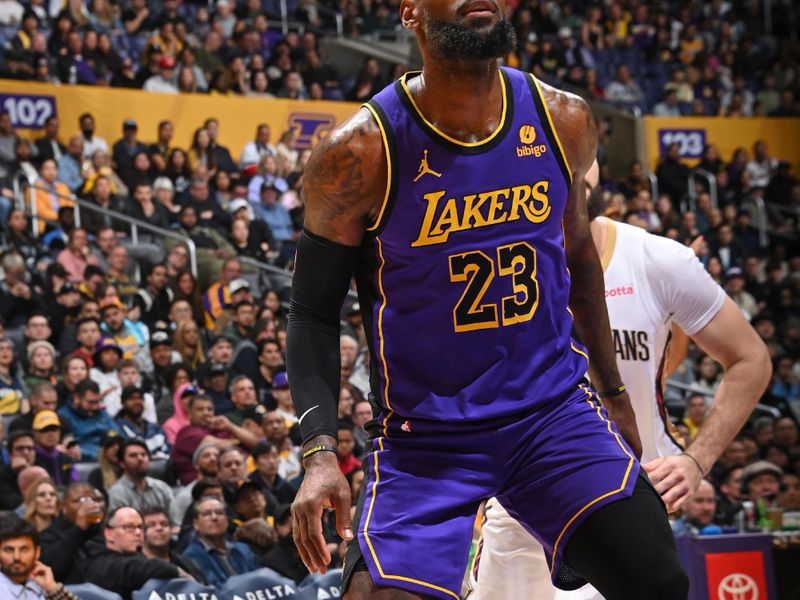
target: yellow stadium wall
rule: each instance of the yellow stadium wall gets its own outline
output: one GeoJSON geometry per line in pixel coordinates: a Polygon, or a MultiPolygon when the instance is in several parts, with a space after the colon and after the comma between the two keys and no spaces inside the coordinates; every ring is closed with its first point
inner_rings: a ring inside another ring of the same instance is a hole
{"type": "Polygon", "coordinates": [[[266,122],[271,128],[272,142],[276,144],[283,131],[294,129],[297,135],[296,148],[310,147],[332,127],[357,111],[359,105],[347,102],[301,101],[195,94],[162,94],[116,88],[28,83],[0,79],[0,108],[17,111],[17,122],[34,124],[33,128],[18,127],[18,133],[35,139],[43,135],[40,127],[48,113],[54,109],[61,123],[60,134],[63,143],[79,132],[78,117],[85,112],[93,113],[97,124],[97,133],[112,144],[121,137],[123,119],[134,118],[138,124],[140,140],[147,143],[155,141],[159,120],[170,119],[174,125],[173,145],[186,149],[190,147],[194,131],[210,116],[220,120],[219,143],[228,147],[237,161],[243,146],[254,139],[256,125],[266,122]]]}
{"type": "Polygon", "coordinates": [[[800,173],[800,118],[754,118],[692,117],[669,118],[648,116],[644,118],[648,164],[655,169],[661,156],[661,150],[664,143],[672,139],[681,145],[682,155],[688,164],[693,165],[702,149],[702,142],[714,144],[718,147],[722,159],[727,162],[732,158],[734,150],[741,147],[746,148],[751,156],[753,144],[757,140],[765,140],[768,144],[769,152],[772,157],[789,162],[794,173],[800,173]]]}

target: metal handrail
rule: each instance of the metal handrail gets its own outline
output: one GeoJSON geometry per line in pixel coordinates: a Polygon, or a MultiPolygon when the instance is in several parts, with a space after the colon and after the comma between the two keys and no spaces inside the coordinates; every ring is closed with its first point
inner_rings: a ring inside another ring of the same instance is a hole
{"type": "Polygon", "coordinates": [[[70,200],[79,209],[75,211],[75,227],[81,227],[80,211],[84,209],[107,215],[113,219],[126,223],[131,226],[131,239],[133,244],[138,243],[138,231],[141,229],[157,235],[168,237],[186,245],[189,253],[190,263],[190,269],[194,277],[197,277],[197,270],[196,245],[191,239],[170,230],[159,227],[113,210],[104,208],[92,202],[83,200],[72,194],[68,196],[55,192],[37,184],[29,185],[30,199],[31,219],[33,226],[33,235],[37,238],[39,234],[38,225],[38,217],[36,213],[35,190],[39,189],[53,194],[62,199],[70,200]]]}
{"type": "Polygon", "coordinates": [[[694,184],[696,176],[700,176],[707,181],[709,188],[709,192],[713,209],[714,208],[718,208],[718,191],[716,179],[712,173],[700,168],[696,168],[689,172],[688,181],[688,192],[693,212],[696,212],[696,202],[697,196],[694,184]]]}
{"type": "Polygon", "coordinates": [[[645,171],[645,175],[650,182],[651,192],[651,198],[654,203],[658,201],[659,195],[659,189],[657,176],[653,172],[645,171]]]}

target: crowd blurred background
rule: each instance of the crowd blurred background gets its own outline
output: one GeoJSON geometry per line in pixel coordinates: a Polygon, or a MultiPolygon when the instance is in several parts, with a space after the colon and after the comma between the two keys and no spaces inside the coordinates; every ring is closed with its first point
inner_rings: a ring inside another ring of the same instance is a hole
{"type": "MultiPolygon", "coordinates": [[[[295,148],[295,134],[253,122],[253,139],[240,149],[221,145],[219,115],[210,115],[189,140],[174,139],[172,122],[165,117],[154,131],[141,131],[135,120],[119,115],[118,139],[102,139],[91,112],[68,124],[51,117],[35,140],[14,130],[10,114],[0,111],[0,415],[0,509],[17,512],[41,531],[42,559],[62,582],[90,581],[127,595],[146,575],[187,576],[219,585],[232,575],[265,565],[299,582],[306,573],[291,539],[290,505],[302,479],[298,430],[284,365],[288,288],[295,243],[303,223],[302,173],[311,150],[295,148]],[[109,562],[137,559],[137,577],[121,581],[109,562]],[[131,230],[131,219],[160,227],[171,235],[131,230]],[[196,249],[196,270],[181,239],[191,239],[196,249]],[[155,558],[171,563],[173,570],[155,569],[155,558]],[[140,535],[145,557],[134,552],[140,535]]],[[[610,171],[607,123],[599,120],[601,181],[609,216],[692,246],[712,277],[724,287],[771,350],[774,380],[747,426],[725,452],[675,530],[692,533],[711,525],[736,525],[745,500],[762,509],[752,525],[766,527],[766,509],[800,510],[800,254],[797,242],[800,185],[790,166],[762,140],[745,140],[732,156],[721,156],[711,139],[698,164],[716,179],[716,204],[706,184],[692,185],[677,145],[669,146],[650,179],[647,166],[635,161],[621,178],[610,171]],[[753,225],[762,200],[789,210],[770,214],[766,241],[753,225]]],[[[386,70],[374,58],[341,75],[327,60],[320,42],[329,36],[385,36],[397,30],[397,1],[287,2],[287,15],[303,29],[282,33],[280,3],[269,0],[82,2],[0,0],[0,76],[61,84],[111,85],[153,91],[291,98],[366,100],[406,67],[398,64],[386,70]]],[[[659,115],[798,116],[798,46],[786,3],[773,5],[771,35],[765,35],[761,3],[714,1],[710,3],[619,2],[591,5],[563,1],[510,3],[519,45],[505,62],[613,106],[659,115]]],[[[342,311],[342,387],[339,402],[340,466],[358,497],[367,421],[373,416],[369,396],[369,360],[358,302],[351,296],[342,311]]],[[[720,365],[690,346],[687,357],[667,386],[664,401],[687,441],[701,427],[721,377],[720,365]]],[[[330,515],[324,533],[336,567],[344,555],[330,515]]]]}

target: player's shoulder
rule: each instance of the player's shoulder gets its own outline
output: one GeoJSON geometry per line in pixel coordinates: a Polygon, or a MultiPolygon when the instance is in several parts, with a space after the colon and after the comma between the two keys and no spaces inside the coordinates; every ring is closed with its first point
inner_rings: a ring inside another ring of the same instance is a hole
{"type": "Polygon", "coordinates": [[[555,130],[570,164],[576,170],[582,167],[588,169],[595,157],[596,151],[596,130],[594,114],[586,101],[581,97],[537,80],[537,84],[555,130]]]}
{"type": "Polygon", "coordinates": [[[376,118],[370,110],[362,106],[356,113],[332,129],[317,145],[312,153],[311,161],[330,160],[352,155],[360,160],[375,159],[376,150],[379,159],[382,145],[382,134],[376,118]]]}

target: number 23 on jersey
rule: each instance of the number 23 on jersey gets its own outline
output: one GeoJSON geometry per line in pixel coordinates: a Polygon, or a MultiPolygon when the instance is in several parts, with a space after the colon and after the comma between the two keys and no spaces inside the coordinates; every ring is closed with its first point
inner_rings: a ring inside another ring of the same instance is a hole
{"type": "Polygon", "coordinates": [[[536,275],[536,250],[525,241],[498,247],[496,257],[491,257],[482,251],[477,250],[449,256],[450,280],[455,283],[467,282],[463,293],[453,310],[454,330],[459,332],[498,327],[502,320],[502,325],[506,326],[530,320],[535,312],[539,301],[539,290],[536,275]],[[512,277],[513,295],[503,297],[499,303],[483,303],[484,297],[496,275],[503,277],[512,277]]]}

